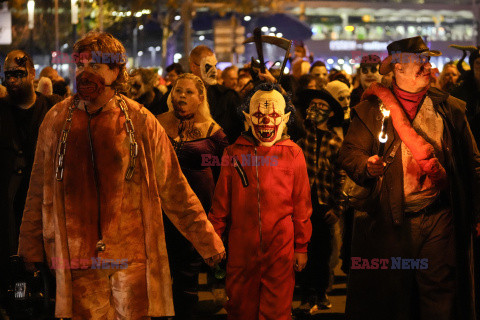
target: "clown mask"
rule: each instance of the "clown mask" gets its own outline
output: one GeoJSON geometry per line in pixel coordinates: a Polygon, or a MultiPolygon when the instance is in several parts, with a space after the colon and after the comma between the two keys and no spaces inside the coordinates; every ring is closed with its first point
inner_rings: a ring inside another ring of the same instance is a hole
{"type": "Polygon", "coordinates": [[[248,127],[250,127],[255,138],[261,146],[272,147],[282,136],[282,134],[290,115],[290,111],[285,115],[285,100],[281,93],[275,90],[269,91],[258,90],[251,98],[249,108],[249,113],[244,113],[248,127]]]}
{"type": "Polygon", "coordinates": [[[202,58],[200,64],[200,68],[202,80],[208,85],[216,85],[217,83],[217,71],[216,67],[217,61],[215,55],[209,55],[202,58]]]}

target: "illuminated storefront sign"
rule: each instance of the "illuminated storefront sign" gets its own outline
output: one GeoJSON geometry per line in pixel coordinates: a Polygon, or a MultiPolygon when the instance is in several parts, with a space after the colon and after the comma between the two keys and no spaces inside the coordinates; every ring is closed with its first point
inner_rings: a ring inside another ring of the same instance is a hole
{"type": "Polygon", "coordinates": [[[385,51],[388,44],[388,42],[372,41],[359,43],[354,40],[333,40],[329,42],[329,49],[332,51],[353,51],[357,50],[370,51],[385,51]]]}

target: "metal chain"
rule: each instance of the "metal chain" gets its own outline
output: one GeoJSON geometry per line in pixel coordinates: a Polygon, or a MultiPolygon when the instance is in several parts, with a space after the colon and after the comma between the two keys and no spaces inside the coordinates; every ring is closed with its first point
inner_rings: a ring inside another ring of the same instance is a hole
{"type": "Polygon", "coordinates": [[[59,142],[58,151],[57,153],[58,159],[56,171],[56,180],[59,181],[63,180],[64,166],[64,159],[66,151],[68,134],[71,128],[73,114],[74,110],[78,107],[79,99],[74,99],[72,105],[69,107],[66,120],[62,130],[61,136],[59,142]]]}
{"type": "Polygon", "coordinates": [[[125,178],[128,182],[132,177],[134,172],[136,161],[138,154],[138,145],[135,139],[134,130],[134,126],[132,121],[129,117],[127,110],[127,104],[121,96],[118,99],[120,108],[125,115],[125,125],[127,133],[129,137],[130,145],[130,156],[129,163],[128,167],[126,171],[125,178]]]}
{"type": "MultiPolygon", "coordinates": [[[[129,163],[125,175],[125,179],[128,181],[132,179],[138,154],[138,145],[135,139],[133,123],[128,114],[126,103],[122,97],[118,97],[119,106],[125,116],[125,125],[130,144],[129,146],[130,156],[129,163]]],[[[57,154],[58,158],[56,172],[56,178],[59,182],[63,180],[64,168],[64,161],[67,145],[67,138],[71,127],[74,110],[78,107],[79,99],[74,99],[74,100],[68,111],[66,120],[60,137],[58,150],[57,154]]]]}

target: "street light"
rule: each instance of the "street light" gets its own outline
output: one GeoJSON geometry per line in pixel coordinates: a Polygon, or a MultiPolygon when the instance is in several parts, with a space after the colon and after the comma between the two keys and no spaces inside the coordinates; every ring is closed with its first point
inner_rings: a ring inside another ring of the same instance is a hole
{"type": "Polygon", "coordinates": [[[30,0],[27,2],[28,18],[28,27],[31,31],[34,27],[34,16],[35,2],[34,0],[30,0]]]}
{"type": "Polygon", "coordinates": [[[29,48],[30,54],[34,55],[33,54],[32,49],[33,51],[33,37],[34,19],[35,0],[30,0],[27,2],[28,20],[28,27],[30,31],[29,48]]]}

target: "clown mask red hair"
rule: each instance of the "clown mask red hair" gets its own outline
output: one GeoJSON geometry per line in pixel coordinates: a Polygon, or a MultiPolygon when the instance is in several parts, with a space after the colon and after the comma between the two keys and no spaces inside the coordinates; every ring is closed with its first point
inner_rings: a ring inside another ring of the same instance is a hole
{"type": "Polygon", "coordinates": [[[285,114],[285,109],[286,105],[285,100],[281,93],[275,90],[268,91],[258,90],[251,98],[249,106],[249,113],[243,112],[244,113],[247,125],[251,130],[259,145],[269,147],[273,146],[277,141],[281,139],[283,131],[289,119],[290,113],[285,114]]]}

